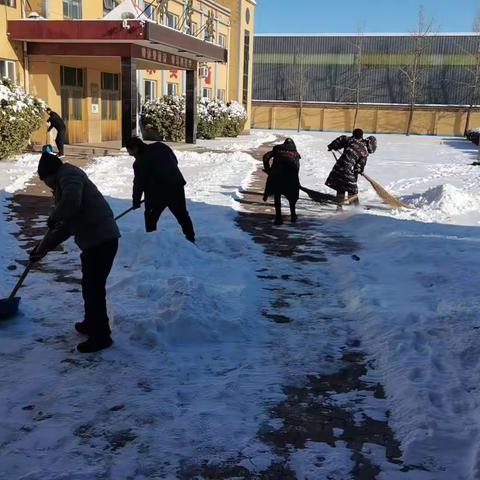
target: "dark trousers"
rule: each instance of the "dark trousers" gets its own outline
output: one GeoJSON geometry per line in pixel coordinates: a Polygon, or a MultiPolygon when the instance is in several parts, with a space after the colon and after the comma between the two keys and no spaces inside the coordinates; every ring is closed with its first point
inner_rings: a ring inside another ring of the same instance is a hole
{"type": "MultiPolygon", "coordinates": [[[[281,207],[281,194],[275,194],[274,196],[275,212],[277,220],[282,218],[281,207]]],[[[296,199],[295,201],[288,199],[290,208],[290,212],[292,220],[296,220],[296,199]]]]}
{"type": "Polygon", "coordinates": [[[194,228],[186,206],[186,201],[184,188],[183,186],[165,193],[165,198],[157,199],[154,205],[149,205],[145,211],[145,224],[147,232],[152,232],[156,230],[158,221],[165,208],[168,208],[175,217],[181,227],[184,234],[187,239],[193,242],[195,238],[194,228]]]}
{"type": "Polygon", "coordinates": [[[82,276],[82,293],[84,302],[85,314],[84,320],[86,324],[89,337],[100,338],[111,334],[107,312],[106,301],[106,282],[114,261],[118,248],[118,239],[115,239],[86,250],[81,254],[82,276]]]}
{"type": "Polygon", "coordinates": [[[66,131],[64,130],[59,130],[61,131],[57,131],[57,134],[55,140],[56,145],[59,152],[59,155],[64,155],[64,147],[66,136],[66,131]]]}

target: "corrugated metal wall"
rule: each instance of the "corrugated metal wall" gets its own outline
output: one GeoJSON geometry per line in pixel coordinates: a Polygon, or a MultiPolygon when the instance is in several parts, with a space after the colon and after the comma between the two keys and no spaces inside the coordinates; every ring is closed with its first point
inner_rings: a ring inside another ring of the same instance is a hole
{"type": "MultiPolygon", "coordinates": [[[[412,36],[365,36],[255,36],[254,52],[253,98],[257,100],[299,100],[299,92],[303,83],[304,101],[333,102],[355,102],[359,59],[361,63],[360,97],[362,103],[409,103],[409,83],[402,70],[412,64],[415,41],[412,36]],[[362,54],[358,55],[360,44],[362,54]]],[[[471,103],[473,78],[480,44],[480,36],[431,36],[423,38],[419,90],[416,103],[423,104],[464,105],[471,103]]],[[[480,99],[474,99],[474,103],[480,103],[480,99]]]]}

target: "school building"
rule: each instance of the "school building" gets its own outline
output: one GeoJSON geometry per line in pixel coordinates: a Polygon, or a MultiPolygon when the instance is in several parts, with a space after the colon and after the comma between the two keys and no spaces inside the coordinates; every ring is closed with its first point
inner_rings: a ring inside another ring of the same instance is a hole
{"type": "MultiPolygon", "coordinates": [[[[10,78],[25,88],[28,92],[41,98],[64,119],[67,125],[67,142],[74,144],[121,140],[123,145],[130,136],[140,133],[138,117],[144,101],[167,94],[186,96],[186,141],[194,144],[196,136],[196,102],[201,96],[242,103],[251,114],[252,68],[255,0],[0,0],[0,75],[10,78]]],[[[46,134],[37,132],[35,140],[42,144],[46,134]]]]}
{"type": "Polygon", "coordinates": [[[411,133],[441,135],[463,135],[466,127],[480,127],[480,34],[473,33],[413,35],[409,34],[296,34],[290,35],[256,34],[255,39],[253,79],[253,107],[251,121],[254,128],[293,129],[336,131],[352,130],[358,100],[360,107],[356,124],[369,132],[388,133],[405,133],[409,119],[409,105],[412,101],[412,88],[414,92],[415,109],[411,133]]]}

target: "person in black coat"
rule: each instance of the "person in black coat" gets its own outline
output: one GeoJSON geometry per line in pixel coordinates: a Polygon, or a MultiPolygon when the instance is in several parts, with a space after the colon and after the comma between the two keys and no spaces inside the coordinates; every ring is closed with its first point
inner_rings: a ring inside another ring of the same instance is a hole
{"type": "MultiPolygon", "coordinates": [[[[343,153],[337,161],[327,179],[325,185],[337,191],[337,202],[341,205],[345,199],[345,194],[347,191],[349,199],[358,195],[358,175],[363,172],[366,165],[369,154],[375,152],[376,148],[376,138],[372,136],[365,139],[363,138],[364,134],[362,129],[355,129],[350,138],[344,135],[339,137],[327,146],[329,151],[335,151],[343,149],[343,153]]],[[[352,203],[359,204],[358,198],[352,203]]]]}
{"type": "Polygon", "coordinates": [[[132,204],[134,209],[140,208],[143,194],[145,202],[145,226],[148,233],[156,230],[158,221],[164,209],[168,207],[179,223],[186,238],[194,244],[195,236],[193,225],[187,209],[184,187],[186,182],[178,167],[178,160],[170,147],[162,142],[147,144],[136,136],[127,141],[126,146],[128,153],[136,159],[133,165],[134,173],[132,204]]]}
{"type": "Polygon", "coordinates": [[[64,146],[66,138],[66,126],[62,118],[55,112],[51,108],[47,108],[46,111],[49,116],[47,122],[49,125],[47,132],[50,132],[51,128],[56,128],[57,134],[55,140],[56,145],[58,149],[58,156],[63,158],[64,154],[64,146]]]}
{"type": "Polygon", "coordinates": [[[300,182],[299,181],[300,156],[293,140],[288,137],[283,144],[275,146],[272,151],[266,153],[263,158],[264,170],[268,175],[263,199],[266,201],[270,195],[274,195],[275,209],[276,214],[274,224],[279,225],[283,224],[281,209],[281,196],[284,195],[289,202],[292,222],[296,222],[297,218],[296,211],[296,203],[299,197],[300,182]]]}

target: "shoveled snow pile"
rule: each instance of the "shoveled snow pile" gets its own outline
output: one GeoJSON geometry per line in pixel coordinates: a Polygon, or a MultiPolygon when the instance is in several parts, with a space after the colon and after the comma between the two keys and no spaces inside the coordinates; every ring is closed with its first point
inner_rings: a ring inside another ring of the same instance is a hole
{"type": "Polygon", "coordinates": [[[480,209],[480,200],[479,196],[460,189],[450,184],[444,184],[428,189],[425,193],[412,195],[402,198],[406,203],[411,205],[416,208],[429,212],[437,211],[449,216],[460,215],[480,209]]]}
{"type": "MultiPolygon", "coordinates": [[[[216,241],[211,236],[198,237],[198,247],[191,244],[181,237],[172,219],[162,217],[162,233],[146,235],[140,222],[134,216],[121,225],[122,237],[117,264],[114,274],[114,282],[109,289],[111,298],[117,299],[111,307],[115,329],[123,331],[129,338],[147,346],[190,344],[198,345],[208,342],[223,342],[247,340],[253,328],[258,336],[260,325],[256,325],[255,298],[259,289],[258,281],[250,266],[244,262],[251,243],[242,238],[224,237],[216,241]]],[[[200,220],[195,214],[195,205],[190,204],[195,220],[200,220]]]]}

